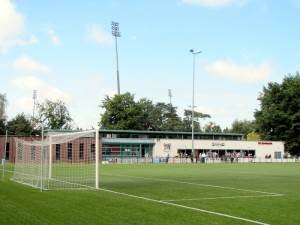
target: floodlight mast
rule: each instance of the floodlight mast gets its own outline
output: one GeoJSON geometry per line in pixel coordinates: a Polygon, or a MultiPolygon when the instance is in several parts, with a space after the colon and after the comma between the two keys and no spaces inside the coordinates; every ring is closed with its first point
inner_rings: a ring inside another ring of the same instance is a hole
{"type": "Polygon", "coordinates": [[[112,36],[116,37],[115,38],[115,43],[116,59],[116,66],[117,82],[117,87],[118,95],[120,95],[120,86],[119,71],[118,54],[118,49],[117,38],[120,37],[121,37],[121,33],[119,31],[119,23],[117,22],[112,21],[111,24],[112,32],[112,36]]]}
{"type": "Polygon", "coordinates": [[[192,153],[194,156],[194,112],[195,104],[194,106],[195,96],[195,92],[194,94],[195,90],[195,59],[196,55],[200,54],[201,53],[203,52],[201,51],[195,51],[194,49],[190,49],[190,52],[193,56],[193,84],[192,93],[193,91],[192,96],[192,153]]]}
{"type": "Polygon", "coordinates": [[[173,95],[172,94],[172,90],[170,89],[168,89],[168,94],[170,101],[170,105],[172,105],[172,99],[173,95]]]}
{"type": "Polygon", "coordinates": [[[35,114],[36,104],[37,94],[37,90],[33,90],[33,107],[32,120],[34,120],[35,114]]]}

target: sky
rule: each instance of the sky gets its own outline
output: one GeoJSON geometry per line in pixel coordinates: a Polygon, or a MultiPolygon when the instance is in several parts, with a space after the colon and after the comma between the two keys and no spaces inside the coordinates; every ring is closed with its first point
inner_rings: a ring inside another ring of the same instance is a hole
{"type": "Polygon", "coordinates": [[[134,93],[136,100],[145,97],[155,102],[169,102],[168,89],[172,90],[172,104],[177,107],[180,115],[192,105],[192,87],[193,57],[188,50],[193,49],[203,51],[196,57],[195,76],[195,110],[210,114],[212,118],[201,122],[205,124],[211,121],[219,124],[222,128],[229,127],[234,120],[253,119],[253,114],[259,107],[258,96],[264,86],[271,82],[281,82],[285,75],[294,73],[300,69],[300,31],[299,27],[300,15],[300,0],[163,0],[142,1],[132,0],[91,0],[87,1],[55,0],[0,0],[0,93],[6,93],[8,102],[7,114],[10,119],[21,112],[32,115],[33,104],[32,95],[33,90],[37,90],[39,103],[46,99],[61,100],[66,103],[74,120],[74,126],[89,129],[97,124],[103,111],[100,106],[106,95],[111,96],[117,93],[115,42],[111,35],[111,21],[119,22],[121,36],[118,40],[121,93],[127,92],[134,93]]]}

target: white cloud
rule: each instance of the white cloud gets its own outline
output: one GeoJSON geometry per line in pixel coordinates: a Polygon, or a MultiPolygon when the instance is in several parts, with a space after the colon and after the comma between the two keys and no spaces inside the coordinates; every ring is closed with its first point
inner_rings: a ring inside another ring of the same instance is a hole
{"type": "Polygon", "coordinates": [[[22,112],[31,113],[31,112],[33,109],[33,102],[32,98],[28,97],[21,97],[17,99],[13,102],[11,108],[12,106],[12,111],[15,112],[22,112]]]}
{"type": "Polygon", "coordinates": [[[57,46],[61,45],[61,41],[59,37],[56,32],[52,29],[49,29],[48,32],[49,37],[52,43],[57,46]]]}
{"type": "Polygon", "coordinates": [[[52,86],[44,81],[34,76],[22,76],[24,77],[19,77],[13,80],[12,81],[13,86],[19,89],[20,90],[30,91],[37,90],[38,94],[38,98],[41,102],[42,101],[47,98],[47,99],[54,100],[61,100],[65,102],[69,102],[71,99],[69,95],[61,90],[57,88],[52,86]]]}
{"type": "Polygon", "coordinates": [[[25,22],[24,18],[21,14],[17,12],[14,6],[10,0],[0,0],[0,28],[1,26],[0,33],[0,52],[5,52],[9,49],[18,46],[30,45],[35,43],[37,42],[37,38],[36,37],[32,35],[28,37],[24,38],[25,30],[25,22]]]}
{"type": "Polygon", "coordinates": [[[41,64],[37,62],[33,59],[31,57],[25,56],[19,57],[21,58],[16,59],[13,65],[15,69],[25,72],[33,72],[42,73],[46,73],[50,72],[50,70],[46,65],[42,64],[41,64]]]}
{"type": "Polygon", "coordinates": [[[100,45],[108,45],[112,44],[112,39],[111,34],[102,29],[103,28],[99,25],[95,24],[88,27],[88,39],[100,45]]]}
{"type": "Polygon", "coordinates": [[[228,79],[245,83],[251,83],[267,79],[270,75],[272,73],[272,69],[270,64],[268,63],[264,63],[257,65],[241,65],[236,63],[231,60],[218,60],[210,64],[206,65],[205,70],[211,74],[216,75],[220,77],[228,79]]]}
{"type": "Polygon", "coordinates": [[[191,5],[195,5],[209,7],[213,8],[216,7],[222,7],[230,5],[236,5],[241,6],[245,4],[246,0],[181,0],[182,3],[191,5]]]}

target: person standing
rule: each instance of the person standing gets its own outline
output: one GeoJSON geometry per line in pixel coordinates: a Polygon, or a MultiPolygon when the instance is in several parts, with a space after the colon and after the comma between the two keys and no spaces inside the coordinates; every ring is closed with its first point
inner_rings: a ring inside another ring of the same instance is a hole
{"type": "Polygon", "coordinates": [[[201,156],[202,162],[203,163],[207,162],[206,161],[206,155],[204,151],[203,152],[201,156]]]}

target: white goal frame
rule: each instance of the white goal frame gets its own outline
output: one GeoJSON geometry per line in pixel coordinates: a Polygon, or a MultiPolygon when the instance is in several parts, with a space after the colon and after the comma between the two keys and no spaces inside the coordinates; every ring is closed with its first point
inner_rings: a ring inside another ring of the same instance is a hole
{"type": "Polygon", "coordinates": [[[84,131],[76,132],[63,132],[51,134],[50,132],[44,139],[44,133],[42,129],[41,141],[28,141],[16,139],[16,159],[13,180],[17,182],[44,190],[56,189],[54,185],[49,185],[50,182],[56,182],[65,183],[67,187],[73,185],[82,188],[90,188],[99,189],[99,159],[100,157],[99,150],[100,152],[99,129],[84,131]],[[66,158],[66,151],[58,153],[63,155],[58,161],[55,157],[56,151],[53,147],[55,144],[64,145],[75,142],[82,143],[81,138],[87,138],[83,145],[87,148],[83,152],[85,153],[83,161],[80,157],[78,159],[80,150],[74,145],[74,149],[71,149],[71,160],[69,163],[66,158]],[[66,166],[69,173],[73,169],[72,173],[65,174],[69,180],[62,180],[55,176],[60,171],[55,171],[55,167],[58,168],[66,166]],[[83,184],[79,181],[88,182],[87,185],[83,184]],[[32,159],[30,154],[34,154],[34,160],[32,159]],[[34,148],[34,153],[29,151],[34,148]],[[90,153],[88,150],[88,146],[90,146],[90,153]],[[83,180],[78,181],[79,177],[83,180]],[[94,170],[93,168],[93,164],[95,164],[94,170]],[[79,174],[75,174],[77,170],[79,174]],[[77,157],[75,160],[75,154],[77,157]],[[93,179],[93,173],[95,177],[93,179]],[[72,177],[75,183],[73,183],[72,177]],[[53,164],[55,161],[56,165],[53,164]],[[32,177],[33,181],[30,180],[32,177]],[[87,164],[85,168],[85,163],[87,164]]]}

